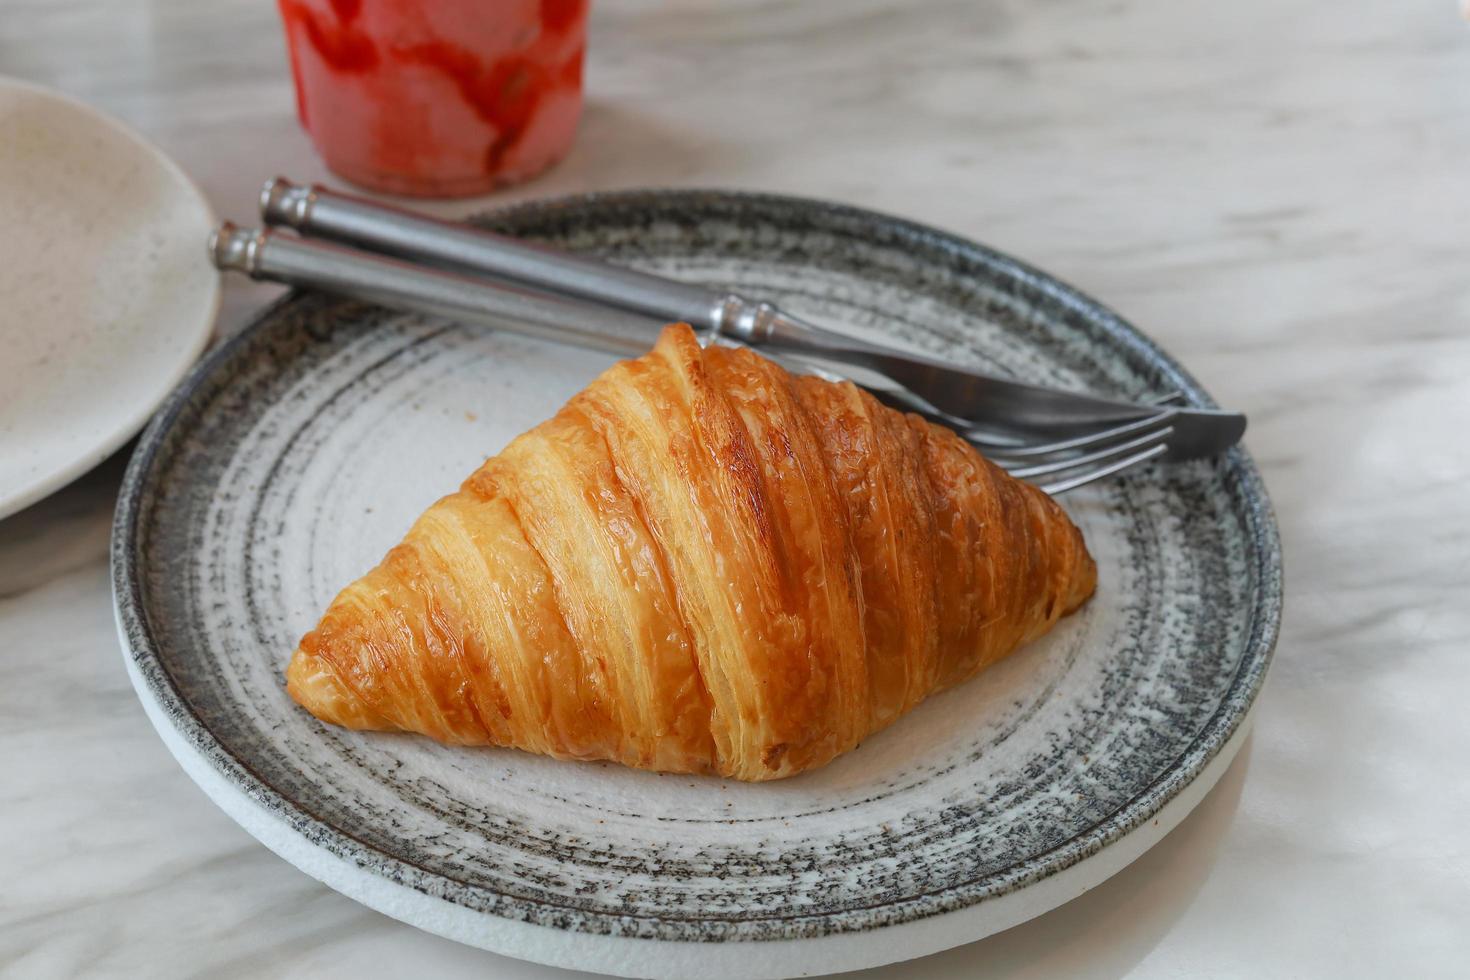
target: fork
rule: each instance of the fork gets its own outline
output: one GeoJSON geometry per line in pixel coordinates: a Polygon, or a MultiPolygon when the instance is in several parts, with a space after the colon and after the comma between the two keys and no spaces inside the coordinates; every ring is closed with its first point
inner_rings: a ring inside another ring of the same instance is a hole
{"type": "MultiPolygon", "coordinates": [[[[625,355],[638,355],[647,349],[652,324],[648,317],[554,298],[319,242],[301,240],[264,229],[241,229],[226,221],[211,236],[210,251],[215,265],[265,279],[316,288],[377,302],[389,307],[504,328],[528,335],[573,342],[625,355]]],[[[1064,437],[1007,435],[970,424],[925,405],[923,400],[901,388],[870,387],[874,395],[890,405],[953,428],[994,463],[1021,479],[1053,478],[1038,485],[1052,495],[1068,491],[1165,455],[1180,412],[1176,407],[1154,406],[1141,418],[1064,437]]],[[[847,380],[843,375],[788,353],[768,351],[769,356],[792,369],[836,380],[847,380]]]]}
{"type": "MultiPolygon", "coordinates": [[[[1182,397],[1175,391],[1153,401],[1158,410],[1140,419],[1070,437],[1047,439],[996,436],[993,432],[967,425],[961,420],[917,403],[907,392],[869,388],[870,392],[890,407],[919,414],[930,421],[949,427],[1010,475],[1033,482],[1050,495],[1061,494],[1164,456],[1169,450],[1169,439],[1174,433],[1178,409],[1170,406],[1182,397]],[[1052,478],[1044,483],[1037,478],[1052,478]]],[[[837,381],[846,380],[841,375],[779,354],[775,359],[790,367],[837,381]]]]}
{"type": "Polygon", "coordinates": [[[1054,477],[1048,482],[1038,482],[1041,489],[1050,495],[1058,495],[1161,457],[1169,450],[1168,440],[1175,431],[1170,421],[1176,414],[1174,410],[1165,410],[1154,416],[1087,436],[1007,448],[985,447],[970,439],[985,456],[1012,476],[1034,482],[1043,477],[1054,477]]]}

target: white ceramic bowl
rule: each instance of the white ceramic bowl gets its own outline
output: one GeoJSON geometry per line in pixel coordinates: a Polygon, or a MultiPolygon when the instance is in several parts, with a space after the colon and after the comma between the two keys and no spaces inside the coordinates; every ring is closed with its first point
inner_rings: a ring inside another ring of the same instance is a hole
{"type": "Polygon", "coordinates": [[[0,366],[0,518],[10,514],[56,490],[101,461],[136,433],[197,357],[211,335],[219,303],[219,277],[206,258],[204,243],[215,218],[201,192],[165,154],[102,113],[45,89],[0,78],[0,366]]]}

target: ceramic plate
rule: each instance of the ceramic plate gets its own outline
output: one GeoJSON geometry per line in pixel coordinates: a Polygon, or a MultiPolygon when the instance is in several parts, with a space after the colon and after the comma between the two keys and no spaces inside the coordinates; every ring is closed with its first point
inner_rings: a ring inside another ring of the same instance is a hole
{"type": "Polygon", "coordinates": [[[91,468],[138,431],[202,350],[213,327],[219,300],[218,277],[207,261],[202,243],[214,221],[208,204],[183,172],[155,148],[105,115],[46,90],[0,77],[0,351],[0,517],[21,509],[91,468]]]}
{"type": "MultiPolygon", "coordinates": [[[[363,903],[438,934],[534,961],[627,975],[731,977],[830,973],[921,955],[1003,929],[1080,894],[1136,857],[1183,817],[1221,773],[1240,743],[1275,640],[1279,605],[1278,543],[1267,500],[1248,455],[1141,472],[1065,498],[1101,565],[1098,596],[1051,634],[959,689],[940,695],[826,768],[778,783],[752,785],[555,761],[506,750],[448,748],[415,736],[354,733],[321,725],[286,697],[281,676],[289,654],[338,588],[373,565],[419,512],[522,430],[542,420],[611,362],[603,355],[305,294],[276,305],[197,368],[146,433],[128,473],[113,539],[116,598],[128,665],[151,718],[184,767],[226,811],[285,859],[363,903]]],[[[1044,275],[977,245],[893,218],[810,201],[704,192],[601,195],[512,209],[490,219],[500,229],[672,275],[773,298],[801,315],[1031,380],[1137,399],[1179,388],[1197,406],[1210,399],[1174,361],[1107,310],[1044,275]]]]}

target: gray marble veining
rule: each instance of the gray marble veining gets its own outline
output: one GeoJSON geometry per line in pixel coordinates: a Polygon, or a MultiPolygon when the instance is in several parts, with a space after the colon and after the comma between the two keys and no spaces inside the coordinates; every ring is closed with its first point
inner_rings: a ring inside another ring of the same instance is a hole
{"type": "MultiPolygon", "coordinates": [[[[1181,359],[1221,401],[1251,413],[1247,442],[1271,487],[1286,549],[1288,603],[1282,640],[1251,745],[1199,811],[1145,858],[1093,892],[1025,927],[923,961],[929,976],[1086,976],[1447,974],[1466,957],[1470,870],[1462,835],[1470,807],[1465,771],[1470,510],[1464,505],[1470,420],[1470,287],[1464,274],[1465,160],[1470,157],[1470,31],[1447,0],[1182,4],[1153,0],[1066,3],[731,0],[674,4],[621,0],[595,8],[588,70],[589,106],[577,148],[560,168],[495,202],[587,189],[658,185],[751,187],[850,201],[946,227],[1036,262],[1121,311],[1181,359]]],[[[0,972],[21,976],[563,975],[479,953],[402,927],[323,888],[255,844],[187,781],[152,732],[121,669],[107,596],[106,537],[122,463],[115,459],[61,494],[0,524],[0,972]]],[[[102,3],[97,0],[2,0],[0,69],[87,99],[153,137],[202,184],[221,213],[247,217],[264,168],[311,180],[325,176],[296,124],[273,4],[247,1],[102,3]]],[[[231,282],[221,323],[227,333],[274,290],[231,282]]]]}

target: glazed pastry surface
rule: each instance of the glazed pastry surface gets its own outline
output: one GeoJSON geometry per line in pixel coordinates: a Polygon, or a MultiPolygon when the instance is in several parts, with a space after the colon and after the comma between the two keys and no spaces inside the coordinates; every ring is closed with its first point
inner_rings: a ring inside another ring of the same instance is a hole
{"type": "Polygon", "coordinates": [[[359,729],[412,731],[452,744],[509,746],[562,758],[609,760],[641,768],[767,781],[821,766],[938,691],[963,681],[1044,632],[1093,593],[1097,571],[1078,530],[1052,499],[987,462],[953,432],[887,408],[853,385],[795,376],[750,350],[700,346],[688,326],[667,326],[652,352],[608,369],[550,420],[523,434],[422,515],[380,565],[342,591],[294,653],[286,673],[290,696],[323,721],[359,729]]]}

